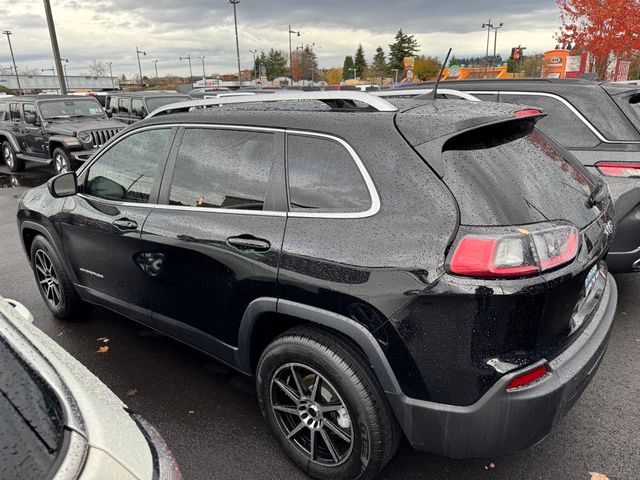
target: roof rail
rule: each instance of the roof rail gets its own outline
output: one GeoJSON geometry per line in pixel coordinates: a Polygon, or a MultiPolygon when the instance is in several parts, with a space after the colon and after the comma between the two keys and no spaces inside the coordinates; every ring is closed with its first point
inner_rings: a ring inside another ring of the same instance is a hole
{"type": "Polygon", "coordinates": [[[398,108],[385,100],[364,92],[354,91],[328,91],[306,92],[299,92],[294,92],[270,94],[260,94],[252,96],[229,96],[229,97],[179,102],[163,106],[150,113],[147,118],[156,116],[164,112],[203,107],[231,104],[256,103],[298,100],[304,101],[313,100],[329,103],[338,102],[342,104],[348,104],[357,101],[365,104],[377,111],[382,112],[397,112],[398,108]]]}
{"type": "MultiPolygon", "coordinates": [[[[377,92],[368,92],[369,94],[380,97],[414,97],[431,94],[433,93],[433,89],[400,89],[396,90],[388,90],[377,92]]],[[[476,102],[480,102],[480,99],[468,93],[452,89],[438,88],[438,94],[443,94],[458,97],[462,99],[476,102]]],[[[421,99],[427,99],[425,97],[421,99]]]]}

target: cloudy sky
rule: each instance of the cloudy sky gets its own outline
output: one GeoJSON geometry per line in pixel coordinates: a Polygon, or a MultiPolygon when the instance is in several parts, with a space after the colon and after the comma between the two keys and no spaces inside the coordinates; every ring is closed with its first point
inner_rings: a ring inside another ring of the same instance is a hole
{"type": "MultiPolygon", "coordinates": [[[[483,56],[486,48],[486,31],[481,29],[482,23],[491,20],[505,24],[498,37],[498,51],[507,56],[511,47],[519,44],[528,47],[528,53],[545,51],[556,46],[553,36],[560,24],[558,9],[554,0],[350,0],[305,1],[301,0],[242,0],[238,7],[241,66],[250,68],[252,61],[250,50],[275,48],[288,51],[288,24],[302,33],[295,43],[315,43],[321,69],[341,65],[345,55],[351,54],[361,42],[369,59],[379,44],[387,51],[398,28],[415,35],[424,54],[442,57],[450,45],[456,56],[483,56]]],[[[232,7],[227,0],[51,0],[62,57],[69,59],[68,70],[70,75],[86,72],[91,59],[113,62],[114,73],[130,75],[137,71],[135,46],[149,53],[142,58],[143,74],[153,75],[153,59],[158,59],[159,74],[187,75],[189,65],[178,58],[190,53],[194,60],[194,75],[199,75],[202,69],[198,56],[205,56],[207,74],[233,72],[235,63],[235,48],[232,7]]],[[[12,40],[18,66],[41,69],[52,66],[52,56],[42,0],[3,0],[0,5],[0,29],[13,31],[12,40]]],[[[11,61],[5,37],[0,39],[0,66],[7,67],[11,61]]]]}

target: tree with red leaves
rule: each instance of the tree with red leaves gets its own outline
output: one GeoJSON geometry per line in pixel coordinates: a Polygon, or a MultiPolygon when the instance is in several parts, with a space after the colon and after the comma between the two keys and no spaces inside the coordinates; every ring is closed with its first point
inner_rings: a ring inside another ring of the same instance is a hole
{"type": "Polygon", "coordinates": [[[563,44],[573,43],[577,49],[588,51],[596,58],[596,70],[600,79],[604,79],[612,57],[626,58],[640,51],[640,0],[556,0],[561,10],[562,27],[556,39],[563,44]]]}

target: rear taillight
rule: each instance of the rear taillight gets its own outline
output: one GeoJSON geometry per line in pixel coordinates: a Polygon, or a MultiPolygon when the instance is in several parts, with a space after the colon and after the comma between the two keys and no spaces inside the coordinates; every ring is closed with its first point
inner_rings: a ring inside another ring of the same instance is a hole
{"type": "Polygon", "coordinates": [[[524,109],[515,112],[515,117],[517,118],[521,118],[533,116],[538,116],[543,114],[544,113],[540,110],[534,109],[524,109]]]}
{"type": "Polygon", "coordinates": [[[534,368],[534,369],[519,375],[513,378],[507,386],[507,390],[512,390],[522,388],[528,386],[541,380],[546,377],[549,373],[549,369],[546,363],[544,365],[534,368]]]}
{"type": "Polygon", "coordinates": [[[630,162],[626,163],[622,162],[601,162],[596,164],[596,168],[604,175],[618,177],[640,177],[640,163],[634,162],[630,162]]]}
{"type": "Polygon", "coordinates": [[[450,272],[457,275],[486,278],[511,278],[531,276],[566,264],[572,261],[577,254],[579,242],[579,233],[575,226],[565,223],[544,222],[540,224],[518,227],[462,227],[456,244],[453,249],[448,266],[450,272]]]}

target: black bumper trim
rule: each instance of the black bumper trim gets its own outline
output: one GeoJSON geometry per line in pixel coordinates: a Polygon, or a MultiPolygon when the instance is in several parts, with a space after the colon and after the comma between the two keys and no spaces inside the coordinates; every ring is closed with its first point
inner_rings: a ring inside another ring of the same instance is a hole
{"type": "Polygon", "coordinates": [[[590,323],[573,343],[558,356],[549,362],[550,375],[538,382],[514,391],[506,391],[506,385],[523,370],[505,375],[484,395],[474,404],[467,406],[455,406],[413,399],[401,394],[387,393],[387,397],[405,434],[415,449],[456,458],[480,458],[502,455],[525,449],[539,442],[547,436],[555,425],[570,409],[591,380],[606,350],[617,305],[617,286],[612,276],[608,274],[607,285],[604,291],[602,300],[590,323]]]}

